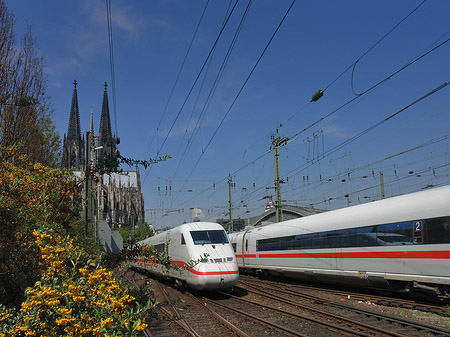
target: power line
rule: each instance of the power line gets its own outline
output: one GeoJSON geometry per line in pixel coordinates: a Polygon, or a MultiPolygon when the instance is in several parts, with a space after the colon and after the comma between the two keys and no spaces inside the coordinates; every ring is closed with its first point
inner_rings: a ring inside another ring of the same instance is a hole
{"type": "Polygon", "coordinates": [[[449,38],[433,48],[417,57],[410,61],[400,68],[372,86],[343,104],[337,108],[333,110],[326,115],[317,120],[293,135],[291,138],[297,136],[302,133],[321,122],[343,108],[362,96],[378,87],[410,66],[444,45],[450,41],[450,38],[449,38]]]}
{"type": "Polygon", "coordinates": [[[231,104],[227,110],[221,121],[215,130],[213,134],[208,142],[206,146],[203,150],[199,158],[191,171],[188,176],[188,178],[191,176],[214,138],[228,115],[239,97],[249,80],[259,63],[262,58],[270,45],[285,19],[289,13],[295,2],[295,0],[293,0],[274,32],[263,50],[250,72],[231,104]]]}
{"type": "MultiPolygon", "coordinates": [[[[373,86],[359,95],[359,96],[364,94],[377,87],[392,77],[408,67],[420,59],[424,57],[449,41],[449,39],[439,45],[425,53],[424,53],[406,64],[406,65],[373,86]]],[[[316,124],[340,109],[354,101],[357,97],[356,97],[351,100],[332,112],[326,116],[298,133],[297,134],[302,132],[316,124]]],[[[347,71],[359,60],[365,55],[379,43],[387,36],[387,34],[375,44],[354,63],[345,71],[347,71]]],[[[214,134],[204,151],[208,148],[210,143],[216,134],[214,134]]],[[[203,152],[200,157],[196,165],[197,166],[204,152],[203,152]]],[[[415,10],[422,5],[426,1],[423,1],[415,10]]],[[[249,167],[250,163],[242,168],[249,167]]],[[[263,155],[256,159],[255,161],[263,157],[263,155]]],[[[331,83],[327,88],[337,80],[337,79],[331,83]]],[[[392,118],[395,114],[388,118],[392,118]]],[[[193,172],[188,176],[190,177],[193,172]]],[[[412,14],[411,12],[408,16],[412,14]]],[[[228,113],[230,111],[227,111],[227,115],[228,113]]],[[[216,129],[216,133],[217,131],[219,129],[216,129]]],[[[388,34],[393,30],[392,29],[388,34]]],[[[232,107],[234,103],[233,101],[232,107]]],[[[406,18],[402,19],[405,20],[406,18]]],[[[365,130],[368,132],[370,131],[365,130]]],[[[345,146],[346,144],[342,145],[345,146]]],[[[239,96],[240,92],[238,95],[239,96]]],[[[226,119],[226,114],[225,117],[226,119]]],[[[219,127],[220,129],[220,124],[219,127]]]]}
{"type": "Polygon", "coordinates": [[[188,141],[184,152],[174,175],[176,175],[182,164],[189,148],[193,145],[193,140],[198,132],[200,128],[201,124],[204,119],[210,103],[214,95],[224,71],[235,45],[244,23],[246,19],[253,0],[250,0],[248,3],[240,22],[221,65],[207,98],[206,97],[205,103],[192,133],[188,141]]]}
{"type": "MultiPolygon", "coordinates": [[[[377,123],[368,128],[347,140],[339,144],[323,154],[321,160],[329,156],[350,143],[361,137],[372,130],[388,121],[402,112],[428,97],[450,84],[449,82],[446,82],[431,91],[399,110],[377,123]]],[[[310,162],[309,164],[303,165],[287,173],[285,176],[295,176],[303,170],[314,165],[310,162]]]]}
{"type": "MultiPolygon", "coordinates": [[[[444,82],[444,83],[414,101],[403,108],[399,110],[377,123],[362,131],[356,135],[350,138],[334,147],[323,154],[322,158],[328,157],[330,155],[357,139],[381,125],[409,108],[414,105],[435,93],[444,88],[450,84],[449,82],[444,82]]],[[[295,172],[294,170],[289,173],[295,172]]],[[[301,167],[297,169],[295,170],[301,169],[301,167]]]]}
{"type": "MultiPolygon", "coordinates": [[[[322,90],[324,91],[330,87],[332,85],[350,69],[353,67],[354,68],[359,61],[373,49],[381,42],[390,34],[402,23],[410,16],[420,7],[427,1],[425,0],[416,7],[406,16],[400,21],[384,35],[375,43],[367,50],[354,62],[347,68],[329,84],[322,90]]],[[[353,80],[352,82],[352,90],[353,88],[353,80]]]]}
{"type": "Polygon", "coordinates": [[[172,88],[162,113],[155,132],[147,150],[147,155],[149,154],[151,146],[152,146],[154,140],[158,133],[159,129],[160,126],[165,115],[170,101],[172,97],[176,87],[182,71],[184,68],[186,61],[198,32],[200,26],[207,8],[209,3],[209,0],[206,3],[198,22],[196,28],[192,37],[188,48],[184,56],[183,60],[172,88]]]}
{"type": "Polygon", "coordinates": [[[116,100],[116,93],[115,78],[114,55],[112,25],[111,7],[110,0],[106,0],[107,18],[108,37],[109,49],[110,67],[112,87],[113,105],[114,116],[114,120],[115,136],[118,136],[117,123],[116,100]]]}
{"type": "MultiPolygon", "coordinates": [[[[183,109],[193,90],[203,71],[217,44],[228,22],[234,11],[239,0],[236,1],[226,20],[221,29],[214,43],[209,52],[190,89],[171,126],[165,137],[164,141],[158,149],[156,157],[158,157],[162,150],[167,140],[183,109]]],[[[151,165],[143,181],[144,183],[148,175],[151,170],[152,166],[151,165]]]]}
{"type": "MultiPolygon", "coordinates": [[[[194,137],[196,136],[200,129],[200,125],[203,120],[216,89],[221,78],[226,65],[230,57],[232,51],[235,45],[237,39],[244,23],[253,0],[249,0],[249,1],[230,45],[219,70],[217,74],[214,82],[211,88],[208,96],[205,101],[203,108],[195,126],[188,141],[187,140],[186,146],[181,158],[178,163],[175,173],[172,175],[171,173],[168,175],[176,176],[181,166],[184,161],[188,151],[192,146],[194,137]]],[[[205,81],[217,46],[215,46],[214,50],[209,59],[209,63],[204,76],[193,108],[191,114],[189,121],[184,134],[183,139],[178,149],[177,158],[187,133],[187,129],[189,126],[203,87],[205,81]]],[[[223,24],[224,26],[228,15],[228,10],[224,20],[223,24]]],[[[180,191],[181,192],[188,181],[187,179],[180,191]]]]}

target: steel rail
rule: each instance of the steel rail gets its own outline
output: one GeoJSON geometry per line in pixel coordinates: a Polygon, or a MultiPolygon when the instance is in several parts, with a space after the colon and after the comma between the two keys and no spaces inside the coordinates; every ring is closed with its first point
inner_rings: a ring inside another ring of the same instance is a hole
{"type": "MultiPolygon", "coordinates": [[[[274,282],[277,284],[283,284],[291,288],[296,288],[324,292],[340,296],[351,296],[352,299],[357,299],[363,301],[369,301],[375,303],[390,303],[392,307],[399,307],[408,309],[412,309],[435,313],[439,315],[448,317],[450,316],[450,312],[446,311],[442,306],[424,303],[418,303],[413,300],[394,298],[379,295],[369,294],[360,293],[352,291],[346,291],[329,289],[318,287],[295,284],[285,283],[274,281],[265,281],[269,284],[269,282],[274,282]]],[[[240,280],[244,282],[251,282],[254,280],[246,280],[240,275],[240,280]]]]}
{"type": "Polygon", "coordinates": [[[165,308],[160,307],[167,313],[172,316],[174,322],[176,323],[192,336],[197,337],[201,337],[201,335],[196,332],[185,319],[183,319],[176,308],[172,303],[169,298],[167,293],[162,287],[160,283],[160,282],[155,279],[152,281],[155,282],[162,294],[166,301],[169,305],[175,314],[175,315],[165,308]]]}
{"type": "MultiPolygon", "coordinates": [[[[176,309],[172,304],[169,299],[167,295],[162,288],[160,284],[157,280],[152,280],[156,283],[165,299],[174,310],[176,313],[177,317],[171,312],[165,308],[163,307],[159,307],[168,317],[174,319],[171,321],[175,323],[178,325],[190,335],[190,336],[195,337],[202,337],[194,331],[181,317],[178,313],[176,309]]],[[[135,271],[130,281],[131,281],[136,290],[139,290],[139,287],[135,281],[134,275],[136,274],[136,271],[135,271]]],[[[144,334],[149,337],[151,336],[151,333],[147,330],[149,329],[145,329],[144,334]]]]}
{"type": "MultiPolygon", "coordinates": [[[[275,296],[268,292],[261,290],[254,290],[249,290],[262,296],[269,297],[275,300],[301,308],[310,311],[314,312],[318,314],[331,317],[338,321],[342,321],[368,329],[382,334],[387,336],[402,337],[406,337],[406,335],[400,334],[381,328],[368,324],[350,319],[343,316],[335,314],[321,310],[305,305],[300,304],[297,302],[292,301],[275,296]]],[[[239,300],[246,301],[250,301],[248,300],[238,298],[239,300]]],[[[281,290],[277,289],[277,291],[282,292],[281,290]]],[[[293,315],[298,315],[296,314],[290,313],[293,315]]],[[[228,296],[233,296],[232,294],[228,296]]]]}
{"type": "Polygon", "coordinates": [[[246,316],[252,319],[260,322],[266,325],[281,331],[289,333],[295,336],[303,337],[307,337],[307,336],[300,333],[274,323],[268,322],[268,321],[256,316],[246,312],[236,309],[215,301],[207,300],[209,302],[214,305],[216,305],[237,313],[240,315],[246,316]]]}
{"type": "MultiPolygon", "coordinates": [[[[404,326],[411,327],[419,330],[426,331],[439,335],[443,334],[450,336],[450,330],[443,328],[411,320],[396,316],[394,316],[366,309],[356,308],[352,306],[335,302],[318,297],[310,295],[303,294],[298,292],[294,290],[287,291],[276,288],[269,288],[270,289],[275,290],[278,292],[284,293],[290,295],[294,295],[316,301],[331,305],[351,311],[356,312],[374,317],[378,319],[382,319],[391,322],[400,324],[404,326]]],[[[271,293],[261,290],[261,285],[255,286],[247,283],[248,286],[252,288],[257,288],[257,290],[251,290],[257,292],[262,292],[266,296],[272,296],[271,293]]],[[[247,282],[239,281],[244,284],[247,282]]],[[[388,332],[391,334],[393,332],[388,332]]],[[[279,298],[276,299],[280,300],[279,298]]]]}
{"type": "Polygon", "coordinates": [[[216,312],[214,311],[210,308],[204,303],[203,303],[197,298],[191,294],[189,292],[189,294],[196,303],[209,313],[212,316],[227,328],[229,329],[235,334],[240,337],[250,337],[249,335],[244,332],[228,321],[216,312]]]}

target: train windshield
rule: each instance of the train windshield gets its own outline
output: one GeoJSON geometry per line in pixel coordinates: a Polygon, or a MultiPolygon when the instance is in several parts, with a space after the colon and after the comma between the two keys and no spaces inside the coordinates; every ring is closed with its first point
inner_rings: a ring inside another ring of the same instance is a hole
{"type": "Polygon", "coordinates": [[[228,239],[224,230],[203,230],[201,231],[192,231],[190,232],[195,245],[212,244],[221,244],[228,243],[228,239]]]}

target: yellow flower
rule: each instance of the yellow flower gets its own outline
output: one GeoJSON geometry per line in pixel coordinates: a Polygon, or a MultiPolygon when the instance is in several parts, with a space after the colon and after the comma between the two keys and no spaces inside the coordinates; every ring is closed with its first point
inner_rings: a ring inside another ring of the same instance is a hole
{"type": "Polygon", "coordinates": [[[106,320],[102,320],[101,322],[102,326],[106,328],[110,328],[112,327],[113,319],[111,318],[107,318],[106,320]]]}
{"type": "Polygon", "coordinates": [[[89,274],[89,270],[84,268],[80,268],[79,271],[83,276],[87,276],[89,274]]]}
{"type": "Polygon", "coordinates": [[[76,302],[81,302],[85,301],[85,296],[73,296],[73,301],[76,302]]]}
{"type": "Polygon", "coordinates": [[[56,322],[56,324],[61,326],[65,326],[75,321],[75,318],[57,318],[55,322],[56,322]]]}
{"type": "Polygon", "coordinates": [[[138,331],[142,331],[146,328],[147,328],[148,325],[147,324],[143,322],[144,323],[142,323],[138,326],[136,330],[138,331]]]}
{"type": "Polygon", "coordinates": [[[72,309],[68,309],[65,308],[61,309],[60,310],[61,314],[64,315],[68,315],[72,314],[72,309]]]}
{"type": "Polygon", "coordinates": [[[13,315],[9,313],[2,313],[0,316],[0,322],[2,322],[12,317],[13,315]]]}

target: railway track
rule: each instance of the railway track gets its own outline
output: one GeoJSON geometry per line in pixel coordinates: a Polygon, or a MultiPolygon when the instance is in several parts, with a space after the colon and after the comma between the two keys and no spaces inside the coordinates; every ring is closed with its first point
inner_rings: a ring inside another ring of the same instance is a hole
{"type": "Polygon", "coordinates": [[[134,270],[130,270],[122,276],[131,284],[142,292],[142,288],[147,288],[147,293],[151,293],[153,300],[157,300],[159,304],[154,311],[152,316],[147,319],[148,323],[148,327],[145,332],[145,336],[178,336],[191,336],[195,337],[222,336],[233,336],[246,337],[248,336],[219,315],[210,309],[198,298],[193,294],[161,282],[157,279],[149,277],[134,270]]]}
{"type": "Polygon", "coordinates": [[[378,328],[380,334],[388,336],[450,336],[450,330],[432,325],[426,324],[377,311],[359,308],[344,303],[338,300],[331,300],[319,295],[306,294],[286,287],[281,286],[277,283],[254,279],[252,282],[247,279],[246,281],[240,281],[238,285],[244,289],[253,296],[264,298],[291,306],[302,311],[310,311],[316,317],[329,317],[328,320],[342,320],[343,323],[362,331],[366,330],[370,334],[375,334],[378,328]]]}
{"type": "Polygon", "coordinates": [[[160,303],[152,316],[147,319],[149,325],[144,335],[149,336],[298,336],[450,336],[450,331],[429,325],[425,325],[376,312],[365,310],[355,311],[355,308],[339,301],[333,302],[324,298],[301,295],[298,290],[290,289],[285,285],[257,279],[246,278],[230,291],[212,294],[191,293],[131,270],[125,273],[124,277],[137,288],[146,288],[148,293],[160,303]]]}
{"type": "MultiPolygon", "coordinates": [[[[316,294],[323,297],[325,293],[332,296],[338,296],[342,298],[384,306],[396,308],[401,308],[420,311],[426,313],[432,313],[444,317],[450,317],[450,304],[446,302],[437,303],[431,301],[428,303],[395,297],[390,297],[378,295],[368,292],[360,292],[328,288],[324,287],[300,284],[291,281],[269,280],[264,280],[258,279],[259,283],[267,282],[274,283],[284,288],[304,292],[307,294],[316,294]]],[[[244,275],[240,275],[240,281],[254,282],[256,278],[252,276],[244,275]]]]}

